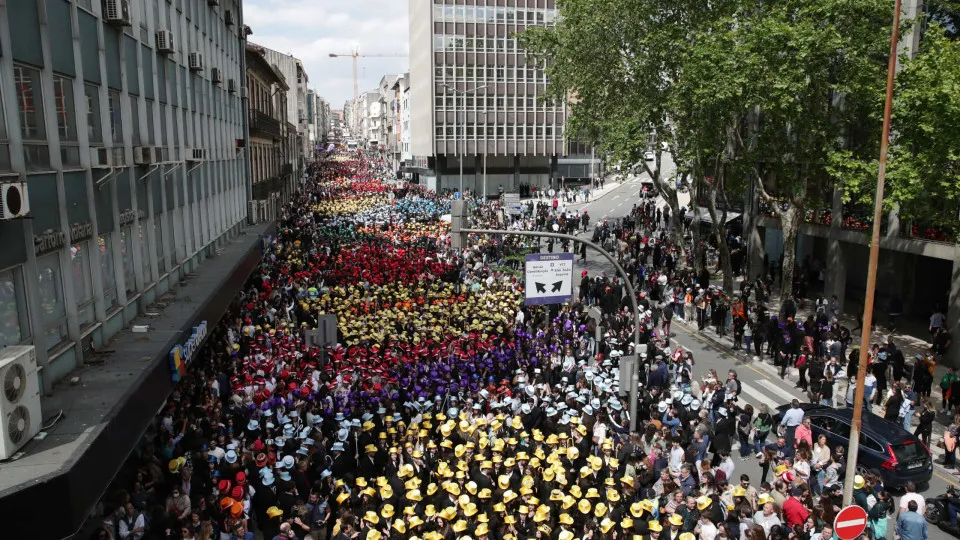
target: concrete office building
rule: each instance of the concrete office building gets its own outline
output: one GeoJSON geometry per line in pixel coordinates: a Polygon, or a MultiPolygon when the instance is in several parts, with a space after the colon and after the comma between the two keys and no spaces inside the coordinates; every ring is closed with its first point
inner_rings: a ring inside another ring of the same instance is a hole
{"type": "MultiPolygon", "coordinates": [[[[261,257],[259,236],[271,225],[246,226],[250,189],[247,169],[244,46],[246,35],[240,1],[138,0],[0,0],[0,191],[25,190],[29,209],[24,220],[4,213],[0,233],[0,346],[34,345],[39,372],[41,418],[29,418],[30,426],[54,417],[44,439],[27,442],[19,459],[0,462],[0,519],[7,537],[63,538],[75,533],[174,387],[168,356],[174,344],[183,344],[203,319],[215,324],[261,257]]],[[[14,199],[5,197],[6,212],[14,199]]]]}
{"type": "Polygon", "coordinates": [[[288,84],[287,97],[288,108],[286,121],[292,126],[297,138],[293,150],[293,154],[290,159],[298,176],[305,166],[308,160],[313,154],[308,152],[309,136],[306,101],[308,78],[301,61],[293,56],[260,46],[267,61],[272,65],[276,66],[288,84]]]}
{"type": "Polygon", "coordinates": [[[460,154],[463,154],[464,189],[495,195],[499,188],[515,192],[522,185],[544,186],[556,175],[557,157],[565,153],[564,130],[566,103],[546,103],[540,99],[546,87],[545,74],[527,61],[514,36],[531,25],[553,25],[557,15],[556,0],[477,0],[467,5],[449,0],[410,0],[410,89],[415,98],[411,111],[411,172],[418,174],[422,183],[439,190],[460,189],[460,154]],[[465,149],[460,149],[461,123],[465,123],[465,149]]]}

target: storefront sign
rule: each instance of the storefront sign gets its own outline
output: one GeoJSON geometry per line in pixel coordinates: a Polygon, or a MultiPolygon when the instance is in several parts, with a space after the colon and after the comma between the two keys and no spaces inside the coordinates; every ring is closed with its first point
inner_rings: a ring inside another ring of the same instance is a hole
{"type": "Polygon", "coordinates": [[[121,227],[131,224],[136,221],[144,219],[146,217],[146,213],[143,210],[139,209],[135,211],[131,209],[132,210],[126,210],[120,213],[119,220],[121,227]]]}
{"type": "Polygon", "coordinates": [[[71,244],[72,244],[91,238],[93,235],[92,223],[87,222],[85,223],[75,223],[70,225],[70,234],[71,244]]]}
{"type": "Polygon", "coordinates": [[[179,381],[185,373],[186,367],[191,362],[207,334],[207,321],[203,321],[193,328],[191,335],[187,341],[182,345],[177,345],[172,348],[169,354],[170,365],[172,374],[172,380],[175,382],[179,381]]]}
{"type": "Polygon", "coordinates": [[[65,234],[61,231],[48,230],[40,234],[34,236],[35,254],[38,255],[58,249],[62,248],[65,243],[65,234]]]}

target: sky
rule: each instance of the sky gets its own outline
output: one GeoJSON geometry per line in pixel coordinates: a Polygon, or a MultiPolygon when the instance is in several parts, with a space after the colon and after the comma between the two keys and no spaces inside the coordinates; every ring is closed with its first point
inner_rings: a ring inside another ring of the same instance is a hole
{"type": "MultiPolygon", "coordinates": [[[[253,32],[248,41],[300,58],[303,63],[309,79],[308,85],[329,102],[332,109],[341,109],[345,101],[353,99],[352,58],[329,58],[330,53],[350,53],[358,47],[360,54],[408,54],[408,0],[243,0],[244,22],[253,32]]],[[[408,58],[359,58],[359,93],[376,88],[384,75],[409,71],[408,58]]]]}

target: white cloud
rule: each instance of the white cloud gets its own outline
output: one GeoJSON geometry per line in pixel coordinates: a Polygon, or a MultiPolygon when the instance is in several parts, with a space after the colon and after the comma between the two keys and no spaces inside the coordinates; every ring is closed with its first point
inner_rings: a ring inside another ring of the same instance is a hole
{"type": "MultiPolygon", "coordinates": [[[[360,0],[337,2],[330,0],[244,0],[244,21],[254,32],[250,41],[302,59],[312,87],[330,102],[332,108],[341,108],[344,102],[353,98],[352,62],[350,58],[329,58],[330,53],[351,53],[356,47],[361,54],[407,54],[409,30],[407,0],[360,0]]],[[[383,75],[408,71],[409,63],[407,58],[361,58],[359,60],[359,89],[361,93],[377,86],[383,75]]]]}

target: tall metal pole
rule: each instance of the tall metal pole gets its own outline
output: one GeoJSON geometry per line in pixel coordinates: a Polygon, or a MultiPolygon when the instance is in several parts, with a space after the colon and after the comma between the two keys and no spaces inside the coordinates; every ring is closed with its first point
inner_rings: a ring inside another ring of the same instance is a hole
{"type": "Polygon", "coordinates": [[[463,196],[464,185],[463,170],[463,162],[465,150],[466,134],[466,104],[465,100],[466,96],[466,91],[462,92],[458,92],[461,100],[462,111],[463,113],[461,119],[461,131],[459,157],[459,179],[460,185],[459,190],[462,198],[463,196]]]}
{"type": "Polygon", "coordinates": [[[893,20],[883,121],[878,174],[878,181],[876,189],[874,215],[870,248],[859,361],[857,373],[857,384],[854,397],[852,426],[850,431],[846,473],[844,482],[843,505],[848,506],[852,503],[854,483],[857,467],[852,465],[857,464],[863,408],[865,372],[868,364],[868,354],[870,343],[880,239],[880,229],[889,138],[892,104],[897,58],[898,33],[901,7],[901,0],[896,0],[893,20]]]}

